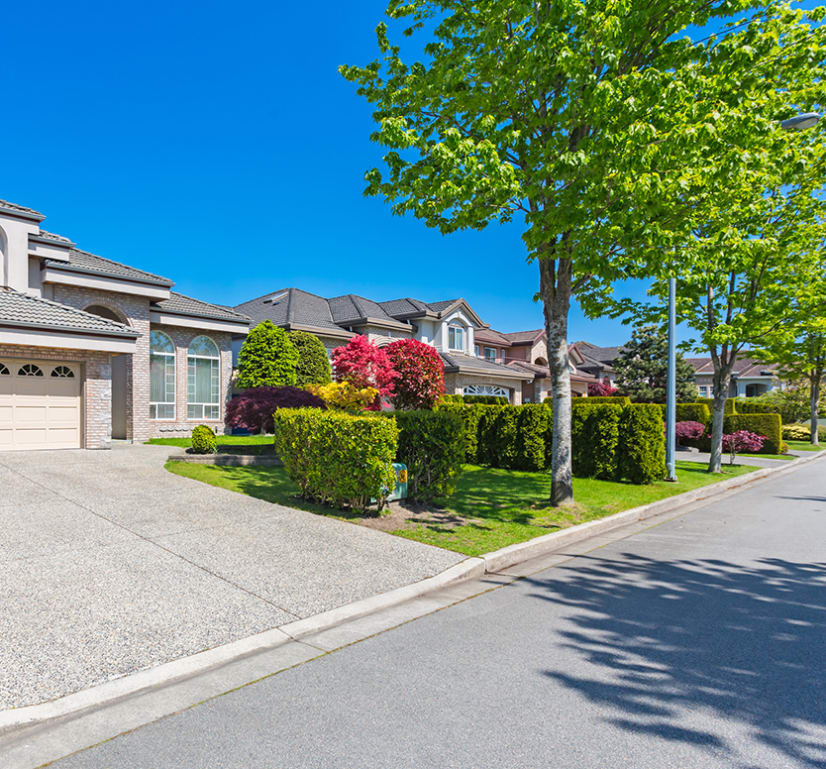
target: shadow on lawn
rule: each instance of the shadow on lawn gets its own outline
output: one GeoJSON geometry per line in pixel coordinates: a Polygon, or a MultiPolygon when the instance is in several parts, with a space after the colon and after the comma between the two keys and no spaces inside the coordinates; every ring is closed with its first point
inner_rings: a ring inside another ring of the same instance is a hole
{"type": "Polygon", "coordinates": [[[826,767],[826,671],[826,563],[796,563],[778,559],[763,559],[750,568],[717,560],[660,561],[626,553],[622,559],[581,558],[558,579],[532,580],[536,597],[571,608],[568,618],[577,628],[560,633],[566,646],[606,672],[589,677],[550,669],[544,675],[574,690],[607,711],[610,724],[629,732],[731,752],[733,767],[737,747],[727,744],[722,732],[694,728],[679,719],[685,710],[699,710],[730,722],[740,722],[765,745],[783,753],[795,766],[826,767]]]}

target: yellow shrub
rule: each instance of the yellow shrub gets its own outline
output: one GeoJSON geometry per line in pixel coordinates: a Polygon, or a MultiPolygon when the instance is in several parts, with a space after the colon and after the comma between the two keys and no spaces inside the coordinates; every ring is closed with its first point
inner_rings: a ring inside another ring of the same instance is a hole
{"type": "Polygon", "coordinates": [[[348,382],[333,382],[325,384],[308,385],[306,389],[324,400],[329,407],[352,412],[360,412],[375,402],[378,395],[378,390],[372,387],[362,388],[357,388],[348,382]]]}

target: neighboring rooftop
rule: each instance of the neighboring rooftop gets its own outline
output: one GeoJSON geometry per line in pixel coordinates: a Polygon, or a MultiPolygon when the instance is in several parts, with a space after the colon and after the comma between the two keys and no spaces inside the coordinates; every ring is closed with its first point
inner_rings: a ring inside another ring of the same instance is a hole
{"type": "Polygon", "coordinates": [[[474,337],[476,342],[494,344],[503,347],[510,347],[512,343],[508,336],[492,329],[479,329],[475,331],[474,337]]]}
{"type": "Polygon", "coordinates": [[[135,338],[141,335],[128,326],[64,305],[7,288],[0,288],[0,326],[27,327],[40,327],[46,329],[131,337],[135,338]]]}
{"type": "Polygon", "coordinates": [[[509,332],[503,334],[512,344],[517,345],[530,344],[535,342],[545,334],[544,329],[537,329],[535,330],[513,332],[509,332]]]}
{"type": "Polygon", "coordinates": [[[451,351],[440,353],[446,373],[467,372],[486,374],[492,376],[525,380],[525,372],[503,365],[491,362],[481,358],[451,351]]]}
{"type": "MultiPolygon", "coordinates": [[[[751,357],[743,357],[737,359],[734,364],[732,372],[733,376],[738,377],[773,377],[777,375],[778,364],[767,364],[751,357]]],[[[696,374],[713,374],[714,369],[711,357],[685,358],[685,360],[694,368],[696,374]]]]}
{"type": "Polygon", "coordinates": [[[170,298],[158,301],[152,303],[152,308],[163,312],[234,322],[250,322],[249,317],[228,307],[209,303],[174,292],[170,292],[170,298]]]}
{"type": "Polygon", "coordinates": [[[574,343],[582,355],[592,360],[610,367],[619,355],[621,347],[617,346],[607,347],[602,347],[583,341],[579,341],[574,343]]]}

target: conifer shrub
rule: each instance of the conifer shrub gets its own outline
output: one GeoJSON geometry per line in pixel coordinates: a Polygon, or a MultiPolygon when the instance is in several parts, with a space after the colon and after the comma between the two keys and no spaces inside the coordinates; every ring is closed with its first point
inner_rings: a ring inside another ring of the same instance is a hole
{"type": "Polygon", "coordinates": [[[276,387],[281,386],[291,386],[296,384],[296,370],[299,360],[299,352],[284,330],[276,326],[268,319],[253,328],[245,339],[239,354],[237,387],[242,390],[264,386],[276,387]]]}
{"type": "Polygon", "coordinates": [[[623,409],[620,417],[617,466],[617,478],[627,480],[635,484],[647,484],[666,477],[664,427],[661,408],[656,404],[631,404],[623,409]]]}
{"type": "Polygon", "coordinates": [[[288,332],[288,337],[295,347],[298,353],[298,361],[296,367],[296,385],[300,387],[312,384],[325,384],[331,381],[331,368],[327,350],[319,338],[313,334],[303,331],[298,330],[288,332]]]}
{"type": "Polygon", "coordinates": [[[217,438],[212,428],[206,425],[199,425],[192,429],[191,443],[192,453],[197,454],[213,454],[217,452],[217,438]]]}
{"type": "Polygon", "coordinates": [[[724,418],[724,433],[729,434],[744,431],[761,435],[765,437],[760,453],[773,454],[783,453],[783,443],[782,422],[780,414],[774,413],[753,413],[749,414],[733,414],[724,418]]]}

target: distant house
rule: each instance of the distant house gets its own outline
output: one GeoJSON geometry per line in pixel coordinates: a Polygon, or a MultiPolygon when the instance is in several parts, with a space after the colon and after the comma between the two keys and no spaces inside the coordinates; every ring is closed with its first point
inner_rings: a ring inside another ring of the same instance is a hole
{"type": "Polygon", "coordinates": [[[611,385],[615,385],[615,378],[614,361],[618,358],[621,347],[614,346],[608,347],[600,347],[584,341],[578,341],[571,344],[571,355],[580,371],[591,375],[601,382],[608,381],[611,385]]]}
{"type": "MultiPolygon", "coordinates": [[[[750,357],[744,357],[735,361],[728,397],[755,397],[777,389],[783,389],[783,384],[777,373],[777,364],[766,364],[750,357]]],[[[712,359],[708,356],[698,358],[686,358],[687,362],[695,369],[695,378],[701,397],[712,397],[713,375],[714,371],[712,359]]]]}
{"type": "MultiPolygon", "coordinates": [[[[401,338],[414,338],[434,346],[442,358],[445,372],[445,385],[447,393],[506,396],[513,405],[522,403],[524,384],[534,382],[535,375],[531,372],[508,366],[501,352],[508,345],[497,337],[496,355],[477,354],[477,350],[485,346],[489,327],[463,298],[428,303],[412,298],[377,301],[352,294],[327,298],[296,288],[284,288],[238,305],[236,310],[251,318],[253,326],[267,319],[287,330],[303,330],[317,335],[330,352],[358,334],[364,335],[381,347],[401,338]]],[[[239,342],[235,347],[236,356],[241,346],[239,342]]]]}

